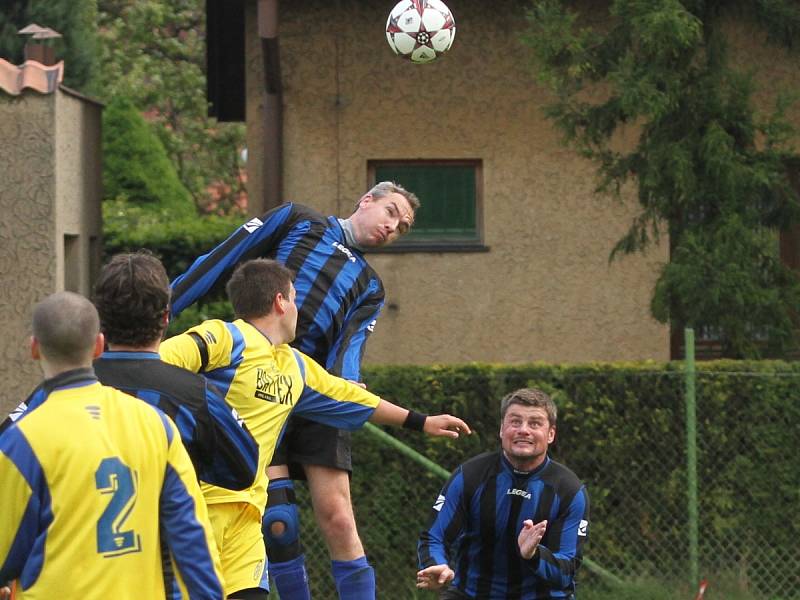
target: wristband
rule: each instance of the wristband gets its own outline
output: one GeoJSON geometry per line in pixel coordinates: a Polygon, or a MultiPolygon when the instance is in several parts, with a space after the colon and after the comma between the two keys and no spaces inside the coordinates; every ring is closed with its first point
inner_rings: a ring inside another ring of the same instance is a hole
{"type": "Polygon", "coordinates": [[[422,432],[424,429],[424,425],[427,418],[427,415],[413,411],[414,410],[409,410],[406,418],[403,424],[403,427],[409,429],[422,432]]]}

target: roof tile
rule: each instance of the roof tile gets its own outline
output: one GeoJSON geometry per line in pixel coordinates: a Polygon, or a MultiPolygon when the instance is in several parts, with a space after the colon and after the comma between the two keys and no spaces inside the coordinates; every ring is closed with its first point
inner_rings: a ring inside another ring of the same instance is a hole
{"type": "Polygon", "coordinates": [[[43,94],[54,93],[63,79],[64,67],[63,60],[52,66],[46,66],[36,61],[28,60],[21,66],[16,66],[1,58],[0,59],[0,90],[15,96],[21,94],[24,89],[31,89],[43,94]]]}

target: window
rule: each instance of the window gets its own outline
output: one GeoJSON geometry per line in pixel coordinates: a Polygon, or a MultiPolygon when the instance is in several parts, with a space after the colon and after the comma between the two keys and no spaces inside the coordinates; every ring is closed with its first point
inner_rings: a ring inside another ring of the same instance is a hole
{"type": "Polygon", "coordinates": [[[368,162],[368,172],[371,186],[380,181],[393,181],[413,192],[420,198],[422,205],[417,212],[414,225],[410,233],[386,250],[414,250],[431,249],[445,251],[474,251],[487,250],[482,244],[482,220],[481,209],[482,165],[480,160],[465,160],[376,160],[368,162]]]}
{"type": "Polygon", "coordinates": [[[77,293],[81,293],[81,280],[80,239],[78,235],[64,234],[64,290],[77,293]]]}

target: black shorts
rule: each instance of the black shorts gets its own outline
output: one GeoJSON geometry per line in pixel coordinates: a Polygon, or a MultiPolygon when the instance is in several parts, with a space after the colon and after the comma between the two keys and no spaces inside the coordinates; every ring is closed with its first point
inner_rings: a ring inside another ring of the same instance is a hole
{"type": "Polygon", "coordinates": [[[299,417],[291,417],[288,422],[280,445],[276,448],[271,465],[288,465],[291,479],[298,480],[306,479],[302,465],[306,464],[324,466],[351,472],[352,468],[351,451],[351,433],[299,417]]]}

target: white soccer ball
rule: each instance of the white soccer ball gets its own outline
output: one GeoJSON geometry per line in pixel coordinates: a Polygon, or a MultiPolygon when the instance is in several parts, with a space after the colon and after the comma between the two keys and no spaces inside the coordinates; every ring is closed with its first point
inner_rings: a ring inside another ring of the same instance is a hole
{"type": "Polygon", "coordinates": [[[386,25],[386,34],[389,45],[396,54],[415,63],[424,63],[431,62],[451,47],[455,36],[455,24],[453,16],[448,7],[440,0],[400,0],[390,13],[386,25]]]}

